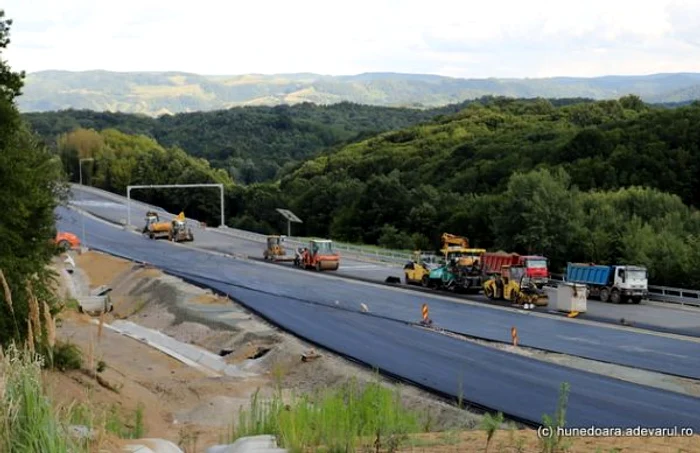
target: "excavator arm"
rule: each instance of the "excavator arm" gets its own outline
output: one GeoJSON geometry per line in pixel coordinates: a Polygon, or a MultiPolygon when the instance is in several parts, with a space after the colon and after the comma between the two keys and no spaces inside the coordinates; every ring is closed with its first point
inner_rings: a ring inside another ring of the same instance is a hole
{"type": "Polygon", "coordinates": [[[449,246],[458,246],[464,248],[469,248],[469,243],[466,237],[459,236],[448,233],[443,233],[442,238],[443,248],[447,248],[449,246]]]}

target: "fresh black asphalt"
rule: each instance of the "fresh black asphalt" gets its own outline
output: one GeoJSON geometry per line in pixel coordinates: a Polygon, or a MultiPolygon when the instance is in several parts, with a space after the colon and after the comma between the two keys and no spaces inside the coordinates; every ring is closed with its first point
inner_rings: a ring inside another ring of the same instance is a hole
{"type": "MultiPolygon", "coordinates": [[[[85,228],[90,231],[92,245],[103,250],[149,263],[194,282],[224,292],[277,325],[317,344],[393,375],[443,394],[458,397],[461,390],[464,400],[533,423],[538,423],[544,413],[554,413],[559,385],[567,381],[571,386],[567,421],[569,426],[659,427],[682,426],[700,428],[700,399],[548,363],[470,343],[414,327],[398,321],[374,317],[359,312],[359,298],[353,293],[365,290],[362,286],[347,282],[303,276],[270,266],[256,265],[158,241],[152,241],[85,217],[85,228]],[[339,303],[358,310],[335,310],[333,296],[346,296],[339,303]]],[[[628,347],[609,353],[626,357],[662,368],[668,365],[683,369],[679,349],[696,344],[630,332],[580,325],[585,331],[574,334],[589,338],[602,337],[601,345],[619,342],[628,347]],[[652,354],[628,346],[641,343],[643,336],[665,344],[660,349],[668,354],[652,354]]],[[[485,324],[499,331],[510,325],[498,316],[518,316],[517,321],[524,326],[538,317],[498,311],[487,323],[481,320],[488,308],[450,304],[455,307],[432,307],[432,317],[439,322],[460,316],[456,323],[485,324]]],[[[374,313],[390,313],[393,309],[411,307],[418,311],[421,301],[391,290],[372,288],[373,300],[363,300],[374,313]]],[[[80,214],[60,209],[62,217],[58,228],[78,233],[80,214]]],[[[607,348],[591,348],[589,343],[571,340],[572,334],[568,331],[557,344],[596,350],[607,348]]],[[[565,321],[544,318],[527,332],[565,321]]],[[[539,333],[544,338],[555,329],[570,330],[573,323],[566,323],[539,333]]]]}

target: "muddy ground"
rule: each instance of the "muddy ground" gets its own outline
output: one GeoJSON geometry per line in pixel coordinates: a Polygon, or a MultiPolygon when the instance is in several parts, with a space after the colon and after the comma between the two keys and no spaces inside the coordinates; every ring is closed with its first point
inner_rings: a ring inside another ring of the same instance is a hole
{"type": "MultiPolygon", "coordinates": [[[[310,350],[311,346],[255,317],[229,300],[153,269],[144,268],[124,260],[95,252],[88,252],[74,257],[77,268],[70,277],[63,269],[68,265],[59,261],[57,267],[63,276],[60,291],[69,297],[71,292],[84,294],[89,288],[107,285],[113,288],[111,295],[115,310],[103,319],[107,323],[123,319],[157,330],[180,341],[196,345],[218,354],[224,354],[227,361],[255,374],[251,377],[209,376],[145,344],[105,328],[99,329],[89,316],[68,311],[63,315],[58,337],[69,339],[86,352],[87,366],[96,367],[101,360],[106,364],[106,370],[100,374],[115,390],[109,390],[79,371],[51,375],[53,392],[60,401],[67,404],[84,401],[101,408],[116,404],[124,414],[132,413],[139,404],[143,404],[147,437],[162,437],[179,444],[188,451],[204,451],[205,447],[220,442],[241,406],[245,406],[256,391],[269,396],[279,385],[285,394],[307,392],[341,384],[352,378],[365,382],[378,379],[371,371],[324,351],[319,351],[321,358],[304,363],[300,356],[310,350]],[[225,311],[238,320],[234,327],[213,322],[201,315],[202,311],[225,311]]],[[[409,451],[482,451],[486,441],[483,432],[473,430],[481,420],[479,415],[459,408],[415,388],[401,385],[403,405],[431,416],[431,430],[442,433],[423,435],[409,451]]],[[[696,382],[560,355],[518,348],[516,352],[645,384],[698,395],[700,388],[696,382]]],[[[612,448],[625,448],[617,451],[694,451],[688,439],[663,440],[655,439],[576,439],[570,451],[608,451],[612,448]]],[[[539,451],[535,432],[531,430],[505,431],[496,434],[490,451],[539,451]]],[[[488,345],[494,347],[514,349],[506,345],[488,345]]],[[[700,445],[700,440],[696,437],[693,444],[700,445]]],[[[387,386],[398,385],[384,381],[387,386]]]]}

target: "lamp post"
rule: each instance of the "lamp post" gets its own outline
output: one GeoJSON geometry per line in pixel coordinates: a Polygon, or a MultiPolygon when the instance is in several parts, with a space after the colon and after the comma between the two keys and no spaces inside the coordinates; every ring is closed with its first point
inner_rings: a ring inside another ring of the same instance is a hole
{"type": "MultiPolygon", "coordinates": [[[[81,158],[83,159],[79,159],[79,183],[82,187],[83,184],[82,179],[82,163],[86,161],[94,161],[94,159],[92,158],[81,158]]],[[[86,236],[85,229],[84,214],[81,214],[82,235],[81,240],[82,244],[85,244],[85,240],[86,236]]]]}

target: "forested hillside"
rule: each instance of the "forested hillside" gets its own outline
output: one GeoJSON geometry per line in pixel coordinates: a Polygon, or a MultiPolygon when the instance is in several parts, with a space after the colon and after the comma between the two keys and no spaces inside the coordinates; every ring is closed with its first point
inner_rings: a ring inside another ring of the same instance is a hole
{"type": "Polygon", "coordinates": [[[138,115],[80,110],[25,114],[24,117],[49,146],[54,146],[59,135],[80,127],[100,131],[107,128],[113,128],[128,134],[143,134],[155,139],[166,147],[178,146],[194,156],[207,158],[213,166],[227,170],[233,179],[244,184],[273,179],[282,167],[312,157],[320,150],[389,130],[402,128],[429,120],[437,115],[457,113],[467,103],[426,110],[403,108],[377,107],[342,103],[330,106],[303,104],[291,106],[236,108],[212,112],[199,112],[154,118],[138,115]]]}
{"type": "Polygon", "coordinates": [[[455,116],[441,118],[429,124],[391,132],[343,148],[307,162],[283,178],[277,187],[255,187],[246,192],[243,210],[251,215],[237,221],[247,226],[263,229],[262,219],[272,226],[278,221],[273,210],[268,212],[267,205],[284,203],[306,222],[298,228],[309,234],[402,248],[435,246],[441,231],[467,235],[476,246],[547,254],[557,267],[569,260],[606,262],[625,261],[649,265],[656,283],[700,284],[695,268],[700,264],[700,215],[687,205],[700,205],[700,104],[670,110],[652,109],[633,96],[611,101],[556,107],[546,101],[497,100],[487,106],[473,104],[455,116]],[[262,194],[276,202],[257,203],[262,194]]]}
{"type": "MultiPolygon", "coordinates": [[[[63,137],[58,143],[63,155],[95,153],[79,143],[83,141],[101,143],[92,184],[122,193],[126,179],[132,183],[191,182],[221,181],[227,183],[227,216],[230,225],[266,233],[284,232],[284,221],[274,209],[288,207],[305,221],[295,227],[295,233],[394,247],[428,249],[437,246],[441,232],[467,235],[474,245],[492,249],[545,254],[551,259],[554,270],[568,261],[623,262],[648,265],[654,283],[700,287],[700,214],[692,207],[700,204],[700,103],[671,110],[650,107],[632,95],[619,100],[557,105],[545,100],[492,99],[470,105],[455,115],[444,115],[414,127],[388,132],[334,149],[291,168],[275,182],[237,186],[226,174],[176,149],[164,149],[155,142],[107,131],[98,134],[79,131],[63,137]],[[194,169],[190,179],[178,175],[192,165],[194,169]],[[150,143],[138,148],[130,141],[150,143]]],[[[167,194],[157,201],[172,210],[186,209],[189,215],[217,222],[216,196],[204,194],[167,194]]]]}

